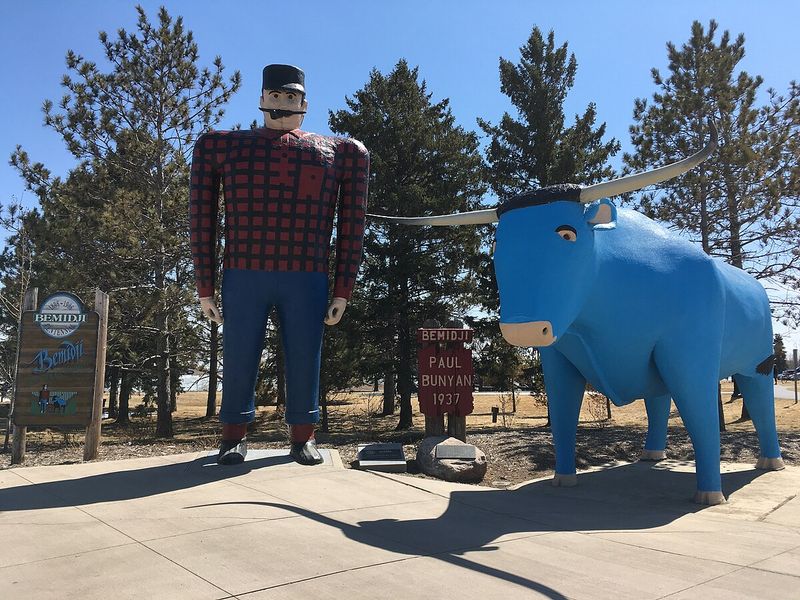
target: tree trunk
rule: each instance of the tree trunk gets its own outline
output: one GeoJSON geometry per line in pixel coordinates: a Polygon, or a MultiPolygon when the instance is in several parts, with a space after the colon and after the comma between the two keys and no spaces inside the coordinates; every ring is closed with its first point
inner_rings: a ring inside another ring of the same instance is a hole
{"type": "MultiPolygon", "coordinates": [[[[727,214],[729,223],[730,249],[731,254],[730,259],[731,264],[741,269],[743,268],[743,251],[741,243],[741,226],[736,192],[731,181],[726,177],[727,197],[727,214]]],[[[751,419],[746,405],[743,400],[740,421],[747,421],[751,419]]],[[[734,380],[734,385],[736,389],[736,383],[734,380]]]]}
{"type": "Polygon", "coordinates": [[[395,430],[402,430],[411,428],[413,423],[413,411],[411,402],[412,388],[412,376],[407,349],[408,343],[403,338],[409,336],[401,334],[399,342],[400,360],[398,367],[398,391],[400,398],[400,415],[398,424],[395,430]]]}
{"type": "MultiPolygon", "coordinates": [[[[705,173],[700,175],[699,195],[699,199],[701,223],[701,235],[702,249],[706,254],[710,254],[710,246],[709,237],[710,227],[707,202],[708,188],[705,179],[705,173]]],[[[720,432],[726,431],[724,413],[721,395],[721,386],[719,386],[718,396],[719,428],[720,432]]]]}
{"type": "Polygon", "coordinates": [[[157,407],[156,437],[173,437],[173,431],[170,407],[170,400],[169,355],[170,347],[167,329],[168,317],[161,311],[156,318],[156,327],[159,332],[157,336],[157,387],[156,391],[157,407]]]}
{"type": "Polygon", "coordinates": [[[117,366],[112,366],[110,370],[110,389],[108,411],[109,417],[116,419],[117,417],[117,410],[119,390],[120,368],[117,366]]]}
{"type": "MultiPolygon", "coordinates": [[[[173,413],[177,411],[177,397],[180,380],[180,372],[177,364],[174,360],[170,362],[169,380],[170,382],[170,411],[173,413]]],[[[177,348],[177,342],[175,346],[177,348]]]]}
{"type": "Polygon", "coordinates": [[[276,413],[281,415],[285,414],[286,408],[286,394],[285,357],[280,328],[280,324],[277,327],[276,360],[276,392],[277,396],[276,403],[276,413]]]}
{"type": "MultiPolygon", "coordinates": [[[[171,406],[170,379],[170,353],[168,284],[167,286],[168,267],[166,263],[166,248],[163,240],[160,245],[160,253],[156,264],[155,281],[158,297],[158,306],[155,318],[157,366],[157,414],[156,437],[173,437],[171,406]]],[[[156,108],[158,112],[156,127],[158,156],[156,160],[156,171],[152,189],[155,197],[159,228],[159,234],[170,228],[171,224],[166,222],[164,208],[164,184],[165,144],[163,138],[163,105],[159,104],[156,108]]]]}
{"type": "Polygon", "coordinates": [[[322,393],[320,399],[321,414],[320,431],[325,432],[329,432],[328,419],[328,395],[327,391],[322,393]]]}
{"type": "Polygon", "coordinates": [[[408,282],[405,278],[401,283],[401,289],[399,313],[398,352],[399,363],[397,371],[398,375],[398,390],[400,397],[400,418],[395,430],[402,430],[411,428],[413,424],[413,411],[411,401],[413,383],[412,378],[411,360],[412,348],[409,330],[410,326],[408,294],[408,282]]]}
{"type": "Polygon", "coordinates": [[[121,373],[121,377],[119,401],[119,407],[115,423],[118,425],[127,425],[130,423],[129,412],[129,403],[132,385],[132,377],[130,371],[123,369],[121,373]]]}
{"type": "Polygon", "coordinates": [[[512,407],[512,413],[516,414],[516,396],[514,386],[514,380],[512,377],[511,381],[511,385],[512,407]]]}
{"type": "Polygon", "coordinates": [[[212,417],[216,415],[216,402],[218,379],[218,352],[219,326],[217,322],[211,320],[210,339],[210,353],[209,376],[206,417],[212,417]]]}
{"type": "Polygon", "coordinates": [[[706,254],[710,254],[709,230],[710,228],[707,201],[707,186],[705,183],[705,177],[701,176],[699,190],[700,220],[701,239],[702,249],[706,254]]]}
{"type": "Polygon", "coordinates": [[[382,415],[386,416],[394,414],[395,410],[395,404],[396,388],[395,375],[394,371],[390,370],[386,372],[384,379],[383,402],[383,408],[382,415]]]}

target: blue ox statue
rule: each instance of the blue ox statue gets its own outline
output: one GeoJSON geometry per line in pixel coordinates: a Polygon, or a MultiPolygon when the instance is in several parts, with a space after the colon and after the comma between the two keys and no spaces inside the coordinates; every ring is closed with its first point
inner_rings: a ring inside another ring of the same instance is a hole
{"type": "Polygon", "coordinates": [[[587,381],[619,407],[644,397],[649,424],[642,459],[664,459],[671,397],[675,403],[692,440],[695,452],[697,487],[694,501],[706,505],[726,502],[721,488],[719,423],[717,397],[719,379],[734,375],[758,434],[761,453],[756,468],[774,470],[784,468],[776,431],[772,382],[773,340],[768,298],[762,286],[744,271],[709,257],[691,243],[676,236],[634,210],[617,209],[606,197],[626,193],[682,174],[706,159],[716,147],[716,131],[712,129],[712,140],[700,152],[671,165],[591,186],[559,185],[520,194],[490,209],[432,217],[371,217],[411,225],[455,225],[497,223],[494,263],[500,296],[500,328],[505,339],[513,345],[540,348],[556,455],[554,486],[576,485],[575,442],[580,409],[587,381]]]}

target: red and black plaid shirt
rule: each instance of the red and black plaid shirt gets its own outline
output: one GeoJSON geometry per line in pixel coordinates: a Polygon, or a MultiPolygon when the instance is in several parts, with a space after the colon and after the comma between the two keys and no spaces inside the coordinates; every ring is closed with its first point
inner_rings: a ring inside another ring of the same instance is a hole
{"type": "Polygon", "coordinates": [[[274,271],[327,272],[333,219],[338,204],[336,267],[334,297],[350,298],[361,259],[368,183],[369,155],[363,145],[356,140],[325,136],[296,130],[285,132],[263,128],[249,131],[215,131],[202,135],[195,145],[191,170],[190,215],[191,244],[197,289],[200,297],[213,296],[215,286],[217,205],[219,185],[223,182],[225,205],[225,236],[224,267],[229,268],[274,271]]]}

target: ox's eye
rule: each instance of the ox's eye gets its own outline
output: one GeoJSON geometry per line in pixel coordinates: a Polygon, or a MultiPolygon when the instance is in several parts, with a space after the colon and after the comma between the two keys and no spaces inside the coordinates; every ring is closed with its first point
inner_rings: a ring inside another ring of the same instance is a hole
{"type": "Polygon", "coordinates": [[[575,228],[569,225],[561,225],[555,230],[558,235],[563,239],[571,242],[575,242],[577,238],[577,233],[575,228]]]}

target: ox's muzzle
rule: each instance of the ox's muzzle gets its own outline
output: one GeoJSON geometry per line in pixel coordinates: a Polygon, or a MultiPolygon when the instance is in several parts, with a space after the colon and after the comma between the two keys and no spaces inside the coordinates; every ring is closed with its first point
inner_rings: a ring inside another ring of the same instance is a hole
{"type": "Polygon", "coordinates": [[[551,345],[556,339],[554,335],[552,326],[549,321],[530,321],[532,322],[514,323],[500,323],[501,332],[505,340],[512,345],[524,347],[543,347],[551,345]]]}

